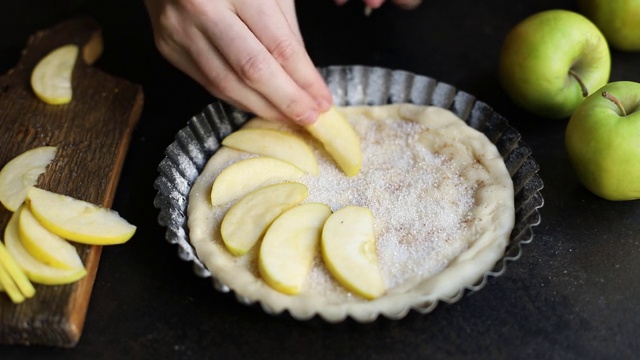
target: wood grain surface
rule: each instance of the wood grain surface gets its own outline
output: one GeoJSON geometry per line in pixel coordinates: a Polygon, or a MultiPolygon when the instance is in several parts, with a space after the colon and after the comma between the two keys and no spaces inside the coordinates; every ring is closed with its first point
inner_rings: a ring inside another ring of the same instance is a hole
{"type": "MultiPolygon", "coordinates": [[[[32,148],[47,145],[58,147],[58,155],[38,181],[39,187],[104,206],[111,207],[133,130],[142,110],[143,92],[139,85],[108,75],[92,65],[99,57],[102,50],[101,29],[93,19],[84,17],[71,19],[32,35],[18,64],[0,79],[0,167],[17,155],[32,148]],[[42,57],[58,47],[67,44],[78,44],[82,50],[74,69],[72,81],[73,99],[68,105],[49,105],[36,98],[28,82],[33,68],[42,57]]],[[[36,296],[18,305],[13,304],[5,294],[0,293],[0,343],[15,344],[36,344],[71,348],[79,341],[100,257],[101,247],[76,244],[89,275],[77,283],[60,286],[36,285],[36,296]]],[[[0,225],[3,233],[11,213],[0,205],[0,225]]]]}

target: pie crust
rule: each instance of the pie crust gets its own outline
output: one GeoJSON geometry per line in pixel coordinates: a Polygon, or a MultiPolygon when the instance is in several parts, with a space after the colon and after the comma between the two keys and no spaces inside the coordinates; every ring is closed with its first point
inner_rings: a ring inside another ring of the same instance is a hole
{"type": "Polygon", "coordinates": [[[298,181],[308,186],[310,195],[305,201],[327,203],[334,211],[346,205],[366,206],[374,213],[379,263],[388,289],[384,295],[374,300],[367,300],[348,292],[333,279],[324,266],[319,253],[303,291],[297,295],[286,295],[271,288],[261,278],[257,269],[258,243],[247,255],[236,257],[230,254],[220,239],[220,223],[230,204],[212,208],[209,195],[214,178],[226,167],[235,162],[255,155],[223,147],[212,156],[192,186],[188,201],[188,223],[190,240],[199,258],[217,280],[226,285],[249,303],[258,302],[270,313],[290,312],[295,318],[304,319],[318,315],[330,322],[342,321],[348,316],[363,322],[370,321],[381,315],[396,317],[414,307],[454,298],[467,286],[473,285],[503,257],[515,219],[513,183],[502,157],[492,142],[448,110],[438,107],[407,104],[392,105],[339,107],[360,135],[363,157],[361,173],[351,179],[344,176],[320,144],[301,129],[259,119],[250,120],[244,127],[261,127],[293,132],[304,138],[313,148],[319,164],[318,176],[308,175],[298,181]]]}

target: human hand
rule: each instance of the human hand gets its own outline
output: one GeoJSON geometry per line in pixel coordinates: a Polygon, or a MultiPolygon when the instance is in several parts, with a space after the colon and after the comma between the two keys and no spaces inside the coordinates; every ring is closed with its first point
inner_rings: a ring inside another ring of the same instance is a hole
{"type": "MultiPolygon", "coordinates": [[[[421,4],[422,0],[390,0],[395,4],[400,7],[406,9],[413,9],[421,4]]],[[[374,9],[379,8],[386,0],[362,0],[369,8],[374,9]]],[[[334,0],[337,5],[343,5],[350,0],[334,0]]]]}
{"type": "Polygon", "coordinates": [[[305,50],[299,29],[293,0],[145,0],[153,28],[156,45],[160,52],[168,61],[194,79],[213,95],[237,107],[267,119],[302,124],[314,123],[319,113],[329,110],[332,100],[330,92],[305,50]]]}

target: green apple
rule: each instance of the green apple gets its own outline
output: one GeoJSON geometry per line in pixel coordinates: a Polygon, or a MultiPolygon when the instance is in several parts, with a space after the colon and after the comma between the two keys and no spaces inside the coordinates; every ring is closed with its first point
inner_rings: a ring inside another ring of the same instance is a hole
{"type": "Polygon", "coordinates": [[[584,98],[607,83],[610,75],[611,59],[607,41],[597,27],[587,18],[577,13],[565,10],[549,10],[532,15],[515,26],[507,35],[500,54],[499,75],[502,86],[513,101],[530,112],[548,118],[560,119],[569,117],[584,98]]]}
{"type": "Polygon", "coordinates": [[[611,46],[616,49],[624,51],[640,51],[640,0],[579,0],[578,4],[583,14],[592,20],[599,28],[603,33],[611,46]]]}
{"type": "Polygon", "coordinates": [[[588,190],[603,198],[610,200],[631,200],[640,198],[640,183],[635,179],[640,179],[640,112],[640,83],[622,81],[610,83],[583,101],[573,114],[566,129],[565,140],[567,153],[579,179],[588,190]]]}

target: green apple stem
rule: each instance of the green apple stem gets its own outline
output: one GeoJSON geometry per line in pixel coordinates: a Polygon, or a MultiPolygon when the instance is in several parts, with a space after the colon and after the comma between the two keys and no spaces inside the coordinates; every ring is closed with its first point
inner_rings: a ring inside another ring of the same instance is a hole
{"type": "Polygon", "coordinates": [[[603,97],[609,100],[615,104],[621,112],[622,116],[626,116],[627,114],[622,104],[619,99],[610,93],[606,91],[605,90],[602,94],[603,97]]]}
{"type": "Polygon", "coordinates": [[[583,97],[587,97],[589,95],[588,90],[585,85],[581,78],[577,73],[572,70],[569,70],[569,75],[573,76],[575,78],[579,85],[580,85],[583,97]]]}

